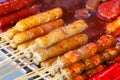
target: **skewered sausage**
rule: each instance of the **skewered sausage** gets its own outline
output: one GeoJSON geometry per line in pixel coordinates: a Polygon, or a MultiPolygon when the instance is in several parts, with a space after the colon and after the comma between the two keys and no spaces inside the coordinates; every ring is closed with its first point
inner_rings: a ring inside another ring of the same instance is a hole
{"type": "Polygon", "coordinates": [[[86,43],[88,38],[87,35],[83,34],[80,34],[76,35],[72,37],[66,39],[50,47],[46,48],[42,48],[38,49],[35,51],[33,51],[33,55],[35,58],[33,61],[37,64],[41,63],[40,62],[51,58],[54,57],[61,55],[68,51],[72,49],[74,49],[86,43]]]}
{"type": "Polygon", "coordinates": [[[16,22],[23,18],[27,17],[36,13],[40,10],[40,5],[33,5],[33,6],[26,8],[16,12],[12,13],[0,18],[0,28],[1,28],[11,25],[15,24],[16,22]]]}
{"type": "Polygon", "coordinates": [[[88,66],[84,69],[87,70],[89,70],[95,67],[104,62],[114,58],[117,54],[118,56],[118,50],[115,48],[110,48],[106,50],[105,51],[100,53],[101,54],[96,54],[91,57],[88,59],[87,59],[84,61],[86,66],[88,66]]]}
{"type": "Polygon", "coordinates": [[[26,49],[30,46],[35,44],[35,40],[32,40],[21,44],[17,46],[17,50],[22,51],[20,50],[24,50],[26,51],[24,51],[24,55],[25,53],[27,58],[28,58],[32,57],[32,53],[28,50],[26,50],[25,49],[26,49]]]}
{"type": "Polygon", "coordinates": [[[50,22],[47,23],[39,26],[26,31],[24,31],[15,35],[12,40],[10,44],[12,46],[10,47],[16,48],[18,44],[25,43],[23,42],[29,41],[38,37],[46,34],[53,30],[58,28],[64,25],[64,21],[62,19],[58,19],[60,20],[57,20],[50,22]]]}
{"type": "Polygon", "coordinates": [[[116,46],[115,45],[117,42],[116,38],[115,38],[110,35],[102,35],[99,40],[96,41],[98,42],[96,42],[98,46],[99,49],[97,50],[101,50],[101,51],[106,49],[112,46],[116,46]]]}
{"type": "Polygon", "coordinates": [[[13,41],[17,44],[23,43],[38,37],[46,34],[51,31],[60,27],[64,25],[64,21],[62,19],[58,19],[60,20],[57,20],[50,22],[47,23],[39,26],[31,29],[17,34],[13,37],[13,41]]]}
{"type": "Polygon", "coordinates": [[[74,80],[72,79],[80,74],[78,73],[81,73],[84,69],[85,65],[83,63],[79,62],[77,63],[75,63],[71,65],[67,68],[61,70],[62,74],[64,74],[64,75],[67,79],[68,80],[74,80]]]}
{"type": "Polygon", "coordinates": [[[109,34],[113,32],[119,28],[120,28],[120,23],[119,25],[120,21],[120,17],[117,18],[117,19],[107,24],[105,28],[107,33],[109,34]]]}
{"type": "Polygon", "coordinates": [[[20,51],[25,49],[29,47],[29,46],[34,44],[36,42],[33,40],[26,42],[19,45],[18,45],[17,49],[20,51]]]}
{"type": "Polygon", "coordinates": [[[88,77],[86,73],[84,73],[74,78],[73,80],[86,80],[88,77]]]}
{"type": "MultiPolygon", "coordinates": [[[[109,61],[112,57],[114,58],[118,53],[117,54],[118,50],[115,48],[109,48],[111,49],[107,49],[107,50],[102,53],[104,54],[96,54],[89,58],[84,61],[84,63],[81,63],[81,62],[70,65],[69,67],[62,70],[62,72],[68,80],[72,79],[77,76],[83,72],[83,70],[88,69],[86,70],[90,70],[94,68],[95,67],[99,66],[102,62],[107,61],[108,59],[109,58],[109,59],[109,61]],[[108,57],[107,57],[103,56],[106,55],[110,57],[108,57]]],[[[99,72],[101,69],[101,67],[96,68],[98,69],[99,72]]],[[[90,71],[88,73],[88,74],[93,71],[96,71],[94,70],[90,71]]]]}
{"type": "Polygon", "coordinates": [[[86,73],[88,76],[89,77],[90,77],[96,74],[106,68],[108,66],[101,64],[103,65],[100,65],[96,67],[91,70],[86,72],[86,73]]]}
{"type": "Polygon", "coordinates": [[[37,44],[38,42],[39,47],[44,48],[48,47],[62,40],[74,35],[79,33],[83,31],[88,27],[85,21],[81,20],[77,20],[79,21],[76,21],[72,23],[67,25],[68,26],[62,27],[60,28],[52,31],[46,35],[42,37],[38,38],[34,41],[36,41],[37,44]]]}
{"type": "Polygon", "coordinates": [[[6,32],[4,33],[6,34],[2,35],[1,40],[3,41],[7,41],[12,40],[13,36],[19,32],[20,31],[17,31],[14,27],[10,29],[6,32]]]}
{"type": "Polygon", "coordinates": [[[34,27],[42,24],[59,18],[62,16],[63,12],[61,8],[54,8],[54,9],[41,13],[31,16],[27,18],[23,19],[18,22],[17,23],[15,26],[18,31],[25,31],[26,30],[34,27]]]}
{"type": "Polygon", "coordinates": [[[102,38],[106,36],[104,34],[101,39],[100,37],[100,39],[96,42],[98,43],[90,43],[81,47],[80,48],[76,50],[70,51],[66,53],[62,56],[58,58],[56,62],[59,66],[60,67],[66,67],[73,63],[77,62],[78,61],[83,60],[93,55],[98,52],[103,51],[105,48],[106,50],[106,46],[108,48],[112,46],[114,45],[112,44],[116,44],[115,40],[117,40],[111,36],[107,35],[106,34],[107,40],[102,38]],[[103,43],[107,41],[108,41],[108,43],[103,43]],[[98,45],[100,45],[104,46],[102,47],[98,45]]]}
{"type": "Polygon", "coordinates": [[[106,65],[102,64],[98,66],[84,73],[83,73],[80,75],[74,78],[73,80],[85,80],[89,78],[90,77],[92,76],[90,75],[94,75],[102,70],[106,68],[106,65]]]}

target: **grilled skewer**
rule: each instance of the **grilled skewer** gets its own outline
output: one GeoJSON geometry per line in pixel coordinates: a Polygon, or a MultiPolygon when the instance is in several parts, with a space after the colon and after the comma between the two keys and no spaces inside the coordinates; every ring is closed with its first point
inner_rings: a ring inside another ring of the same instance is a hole
{"type": "MultiPolygon", "coordinates": [[[[17,33],[19,32],[14,28],[5,33],[4,38],[8,39],[12,36],[14,36],[12,40],[8,42],[10,42],[11,43],[7,46],[5,46],[6,48],[9,47],[17,48],[18,52],[19,51],[26,49],[31,43],[31,46],[34,42],[35,43],[35,42],[36,41],[32,42],[33,41],[25,43],[24,44],[19,46],[17,45],[26,41],[27,41],[31,40],[39,36],[41,36],[48,33],[49,32],[57,28],[61,27],[64,23],[65,22],[61,19],[53,21],[52,21],[37,27],[29,30],[27,31],[17,33]],[[22,49],[19,48],[23,47],[22,48],[22,49]],[[18,46],[18,48],[16,47],[18,46]]],[[[12,53],[8,53],[7,55],[11,54],[12,53]]],[[[3,45],[5,43],[4,41],[3,45]]],[[[3,48],[2,46],[1,50],[3,48]]],[[[2,45],[1,43],[0,45],[2,45]]],[[[25,52],[27,52],[26,50],[25,52]]]]}
{"type": "MultiPolygon", "coordinates": [[[[26,51],[31,50],[29,49],[33,49],[37,47],[37,48],[40,47],[41,47],[42,43],[41,45],[41,41],[43,41],[49,45],[45,45],[41,48],[43,48],[47,46],[52,45],[60,41],[69,37],[77,34],[81,32],[87,28],[87,27],[86,23],[82,20],[77,20],[79,21],[76,21],[70,24],[65,27],[62,27],[52,31],[46,35],[42,37],[37,38],[34,45],[30,46],[26,49],[21,51],[18,51],[17,54],[18,55],[25,52],[26,51]],[[55,42],[50,43],[52,42],[51,41],[49,42],[43,39],[51,40],[51,38],[54,39],[55,42]],[[48,36],[47,38],[45,37],[48,36]]],[[[12,56],[9,58],[14,58],[12,56]]]]}
{"type": "Polygon", "coordinates": [[[56,29],[64,25],[64,21],[61,19],[57,19],[59,20],[52,21],[42,25],[36,27],[29,30],[18,33],[14,36],[10,44],[12,46],[10,47],[16,48],[18,44],[19,45],[20,44],[31,40],[44,35],[55,29],[56,29]]]}
{"type": "Polygon", "coordinates": [[[56,8],[45,12],[34,15],[21,20],[18,22],[17,23],[15,26],[15,28],[19,31],[24,31],[37,26],[50,21],[55,20],[61,17],[62,17],[63,12],[61,8],[56,8]]]}
{"type": "Polygon", "coordinates": [[[105,50],[105,49],[115,45],[116,43],[116,39],[113,37],[109,35],[105,35],[101,36],[99,40],[98,39],[96,43],[90,43],[81,47],[80,48],[76,50],[70,51],[69,52],[64,54],[63,56],[59,57],[56,63],[60,66],[58,67],[66,67],[73,63],[77,62],[78,61],[83,60],[93,55],[98,52],[105,50]]]}
{"type": "Polygon", "coordinates": [[[60,42],[56,44],[54,44],[54,45],[47,48],[40,48],[34,51],[34,49],[32,53],[34,55],[32,56],[36,58],[33,60],[36,64],[38,64],[42,61],[44,61],[53,57],[55,57],[61,55],[70,50],[73,49],[77,48],[83,45],[87,42],[88,38],[87,35],[83,34],[80,34],[73,36],[63,40],[60,42]]]}
{"type": "MultiPolygon", "coordinates": [[[[85,52],[86,50],[91,53],[91,50],[93,51],[94,49],[94,52],[92,52],[93,53],[95,54],[90,55],[92,56],[90,57],[89,55],[90,58],[84,61],[91,61],[91,62],[88,63],[93,66],[91,67],[88,66],[90,65],[83,63],[77,61],[79,61],[80,61],[81,58],[82,57],[79,57],[80,59],[77,58],[78,60],[77,59],[76,61],[76,56],[78,55],[73,56],[73,55],[71,56],[75,57],[70,59],[74,59],[72,61],[73,61],[72,63],[70,62],[71,60],[69,60],[67,59],[68,60],[57,64],[56,63],[56,62],[51,66],[39,71],[39,73],[37,73],[33,74],[33,75],[32,77],[40,74],[40,75],[45,73],[47,74],[46,75],[50,74],[54,75],[58,73],[59,72],[61,72],[64,76],[61,77],[66,77],[67,79],[71,79],[82,73],[83,70],[86,70],[91,69],[97,66],[103,62],[107,60],[111,59],[111,57],[113,57],[119,53],[116,52],[120,50],[119,49],[115,49],[111,48],[107,50],[103,53],[97,55],[95,53],[98,52],[98,51],[96,51],[96,47],[96,46],[88,46],[88,45],[86,46],[91,48],[89,49],[90,48],[84,49],[85,52]],[[98,59],[102,57],[101,56],[105,58],[100,59],[98,59]],[[61,65],[61,64],[66,64],[62,66],[61,65]],[[95,55],[96,56],[98,57],[96,59],[95,55]],[[47,71],[49,73],[46,73],[47,71]],[[99,55],[99,57],[97,56],[99,55]],[[93,60],[93,63],[92,61],[93,60]],[[77,62],[79,63],[76,63],[77,62]],[[62,68],[64,69],[61,69],[62,68]]],[[[114,38],[111,36],[106,35],[105,41],[104,39],[103,41],[103,36],[96,42],[97,44],[95,45],[99,44],[99,46],[97,46],[98,47],[97,49],[102,49],[99,51],[107,48],[105,47],[109,47],[114,45],[116,42],[115,38],[114,38]],[[105,42],[106,40],[110,42],[107,43],[111,43],[112,44],[108,44],[106,43],[104,46],[102,45],[103,47],[103,49],[102,48],[101,48],[100,44],[103,44],[100,42],[105,42]],[[114,41],[114,44],[113,43],[114,41]]],[[[65,59],[65,58],[62,57],[62,59],[66,60],[65,59]]],[[[42,79],[42,77],[41,77],[37,79],[42,79]]],[[[25,78],[30,78],[29,76],[25,78]]],[[[58,59],[61,58],[60,56],[58,59]]],[[[79,50],[82,48],[78,49],[79,50]]],[[[82,50],[83,51],[83,47],[82,50]]],[[[105,38],[105,35],[104,36],[105,38]]],[[[58,60],[57,61],[58,63],[58,60]]]]}
{"type": "Polygon", "coordinates": [[[6,31],[4,36],[3,32],[1,36],[3,35],[2,41],[3,40],[7,41],[12,39],[16,33],[17,33],[21,31],[25,31],[27,29],[31,29],[29,28],[35,27],[41,24],[43,24],[50,21],[60,18],[62,15],[62,9],[60,8],[55,8],[55,9],[47,11],[47,12],[40,13],[26,18],[21,20],[18,22],[17,23],[14,28],[15,29],[8,30],[7,33],[6,31]]]}
{"type": "Polygon", "coordinates": [[[118,51],[118,49],[114,48],[110,48],[101,53],[97,54],[94,55],[84,61],[84,63],[80,63],[82,62],[73,64],[71,66],[62,70],[62,73],[67,76],[65,77],[69,80],[71,79],[71,80],[75,77],[83,72],[83,70],[87,70],[87,71],[92,69],[106,61],[110,60],[110,59],[115,57],[115,56],[119,54],[118,51]]]}
{"type": "Polygon", "coordinates": [[[60,41],[69,37],[77,34],[85,30],[88,26],[84,20],[76,20],[78,21],[74,21],[73,23],[66,25],[68,26],[62,27],[60,28],[52,31],[46,35],[42,37],[36,39],[35,41],[38,42],[39,46],[39,47],[44,48],[48,47],[60,41]]]}
{"type": "Polygon", "coordinates": [[[119,25],[120,21],[120,17],[118,17],[118,18],[110,23],[109,22],[106,26],[106,32],[109,34],[113,32],[119,28],[120,28],[120,23],[119,25]]]}
{"type": "Polygon", "coordinates": [[[74,80],[84,80],[88,79],[91,75],[94,75],[99,72],[103,70],[106,66],[107,65],[102,64],[98,66],[93,69],[81,74],[81,75],[78,76],[73,79],[74,80]]]}

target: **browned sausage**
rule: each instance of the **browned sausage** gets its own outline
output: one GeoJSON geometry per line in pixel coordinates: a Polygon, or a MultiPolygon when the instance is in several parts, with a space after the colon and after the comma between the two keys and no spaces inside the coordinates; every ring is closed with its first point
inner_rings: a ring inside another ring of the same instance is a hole
{"type": "MultiPolygon", "coordinates": [[[[21,10],[7,15],[0,18],[0,28],[1,28],[11,25],[15,24],[16,22],[23,18],[27,17],[36,13],[40,10],[40,5],[34,5],[32,6],[21,10]]],[[[1,10],[0,9],[0,11],[1,11],[1,10]]]]}
{"type": "Polygon", "coordinates": [[[8,0],[6,1],[0,5],[0,16],[7,14],[11,12],[16,11],[31,5],[35,3],[37,1],[35,0],[8,0]]]}

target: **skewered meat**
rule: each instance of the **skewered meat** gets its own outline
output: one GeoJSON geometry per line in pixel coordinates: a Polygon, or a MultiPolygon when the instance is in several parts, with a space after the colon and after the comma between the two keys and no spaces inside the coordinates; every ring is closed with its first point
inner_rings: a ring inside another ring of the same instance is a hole
{"type": "Polygon", "coordinates": [[[29,47],[29,46],[34,44],[36,42],[33,40],[26,42],[19,45],[18,45],[17,49],[20,51],[25,49],[29,47]]]}
{"type": "Polygon", "coordinates": [[[64,74],[64,76],[68,79],[66,80],[71,80],[78,75],[80,74],[78,73],[81,73],[84,69],[85,65],[83,63],[79,62],[77,63],[75,63],[70,66],[67,68],[61,70],[62,74],[64,74]]]}
{"type": "Polygon", "coordinates": [[[69,37],[77,34],[83,31],[88,27],[84,20],[80,20],[76,21],[72,23],[67,25],[68,26],[62,27],[60,28],[52,31],[46,35],[42,37],[38,38],[34,41],[36,41],[37,44],[38,42],[39,47],[44,48],[48,47],[60,41],[69,37]]]}
{"type": "Polygon", "coordinates": [[[86,80],[88,77],[86,73],[82,73],[84,74],[78,76],[73,79],[74,80],[86,80]]]}
{"type": "Polygon", "coordinates": [[[91,70],[86,72],[86,73],[88,76],[89,77],[90,77],[96,74],[106,68],[106,65],[100,65],[96,67],[91,70]]]}
{"type": "Polygon", "coordinates": [[[115,45],[117,42],[116,38],[115,38],[110,35],[105,35],[101,36],[99,40],[98,39],[96,43],[98,44],[98,48],[100,48],[97,50],[104,50],[112,46],[116,46],[115,45]]]}
{"type": "Polygon", "coordinates": [[[13,42],[17,44],[20,44],[31,40],[36,38],[40,36],[42,36],[48,33],[53,30],[58,28],[64,25],[64,21],[62,19],[58,19],[60,20],[57,20],[50,22],[47,23],[36,27],[26,31],[22,32],[21,32],[17,34],[13,37],[13,42]]]}
{"type": "Polygon", "coordinates": [[[31,16],[21,20],[18,22],[17,23],[15,26],[15,28],[19,31],[24,31],[31,28],[35,27],[44,23],[57,19],[61,17],[62,17],[63,12],[61,8],[54,8],[54,9],[44,12],[31,16]]]}
{"type": "Polygon", "coordinates": [[[53,30],[58,28],[64,25],[64,21],[62,19],[58,19],[60,20],[57,20],[50,22],[47,23],[39,26],[26,31],[21,32],[15,35],[12,40],[10,44],[13,48],[16,48],[18,44],[20,44],[31,40],[36,38],[40,36],[42,36],[48,33],[53,30]]]}
{"type": "Polygon", "coordinates": [[[117,19],[107,24],[105,30],[106,28],[106,32],[109,34],[113,32],[119,28],[120,28],[120,17],[117,18],[117,19]]]}
{"type": "Polygon", "coordinates": [[[3,41],[7,41],[12,40],[13,36],[19,32],[20,31],[17,31],[14,27],[12,28],[7,31],[6,31],[4,35],[2,35],[1,40],[3,41]]]}
{"type": "Polygon", "coordinates": [[[31,52],[33,53],[33,57],[35,57],[35,59],[33,61],[37,64],[41,63],[40,62],[51,58],[54,57],[61,55],[68,51],[72,49],[74,49],[86,43],[88,38],[87,35],[83,34],[80,34],[73,36],[63,40],[64,41],[62,41],[58,43],[53,45],[53,46],[46,48],[40,48],[35,51],[31,52]]]}
{"type": "Polygon", "coordinates": [[[109,65],[116,63],[116,62],[120,62],[120,54],[118,54],[115,58],[110,60],[105,63],[109,65]]]}
{"type": "Polygon", "coordinates": [[[84,69],[86,70],[89,70],[95,67],[96,66],[97,66],[102,63],[111,59],[113,59],[117,54],[118,56],[118,50],[115,48],[110,48],[106,50],[105,51],[98,54],[93,55],[91,58],[87,59],[84,61],[86,66],[88,66],[84,69]]]}
{"type": "Polygon", "coordinates": [[[93,75],[94,75],[99,72],[106,68],[106,65],[102,64],[92,69],[81,74],[73,79],[74,80],[85,80],[89,78],[93,75]]]}
{"type": "Polygon", "coordinates": [[[98,41],[97,39],[97,43],[90,43],[81,47],[80,48],[76,50],[70,51],[64,54],[63,56],[59,57],[57,61],[56,62],[59,66],[60,67],[66,67],[72,64],[73,63],[80,61],[82,58],[83,60],[93,55],[98,52],[103,51],[103,50],[112,46],[114,45],[112,44],[116,44],[116,39],[111,36],[107,35],[103,35],[98,41]],[[98,45],[102,45],[102,47],[100,46],[98,45]],[[105,42],[108,41],[107,43],[105,42]]]}
{"type": "Polygon", "coordinates": [[[98,66],[105,61],[110,60],[110,59],[115,57],[118,53],[118,50],[116,48],[112,49],[114,48],[109,48],[111,49],[108,49],[102,53],[100,54],[96,54],[93,56],[89,58],[84,61],[86,63],[82,63],[80,62],[70,65],[68,68],[62,69],[62,74],[64,74],[67,79],[70,80],[71,80],[75,77],[79,75],[84,71],[82,70],[87,70],[85,69],[89,70],[94,69],[92,71],[89,71],[87,74],[89,74],[90,77],[90,74],[88,73],[91,73],[92,72],[94,75],[93,71],[95,71],[95,73],[97,73],[98,72],[101,71],[101,66],[99,67],[96,66],[98,66]],[[95,69],[92,68],[96,67],[98,67],[95,69]],[[96,71],[96,70],[97,68],[97,72],[96,71]],[[107,56],[109,57],[106,57],[107,56]]]}

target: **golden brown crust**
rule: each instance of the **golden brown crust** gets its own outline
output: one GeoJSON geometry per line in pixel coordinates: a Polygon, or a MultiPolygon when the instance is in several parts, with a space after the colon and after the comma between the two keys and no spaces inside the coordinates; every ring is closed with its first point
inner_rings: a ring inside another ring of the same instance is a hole
{"type": "Polygon", "coordinates": [[[45,12],[34,15],[21,20],[22,21],[17,22],[17,24],[15,26],[18,31],[25,31],[26,30],[34,27],[42,24],[59,18],[62,16],[63,12],[61,8],[56,8],[45,12]]]}
{"type": "Polygon", "coordinates": [[[77,20],[79,21],[76,21],[64,27],[62,27],[58,29],[52,31],[46,35],[42,37],[38,38],[35,40],[39,45],[39,47],[44,48],[48,47],[60,41],[69,37],[77,34],[85,30],[88,26],[85,21],[81,20],[77,20]]]}
{"type": "Polygon", "coordinates": [[[47,67],[51,66],[54,62],[55,60],[56,62],[57,57],[54,58],[50,59],[49,59],[40,63],[40,66],[43,67],[47,67]]]}
{"type": "Polygon", "coordinates": [[[20,31],[18,31],[14,28],[11,29],[6,32],[4,32],[6,33],[2,35],[1,39],[4,41],[8,41],[13,39],[14,35],[18,33],[20,31]]]}
{"type": "Polygon", "coordinates": [[[46,48],[40,48],[35,51],[33,51],[33,56],[37,58],[34,60],[36,62],[37,59],[39,63],[40,62],[51,58],[54,57],[61,55],[70,50],[73,49],[77,48],[86,43],[88,38],[87,35],[83,34],[80,34],[73,36],[66,39],[50,47],[46,48]]]}
{"type": "Polygon", "coordinates": [[[53,30],[58,28],[64,25],[64,21],[61,19],[53,21],[52,21],[42,25],[36,27],[26,31],[24,31],[15,35],[13,39],[14,42],[18,44],[20,44],[31,40],[36,38],[40,36],[42,36],[53,30]]]}

